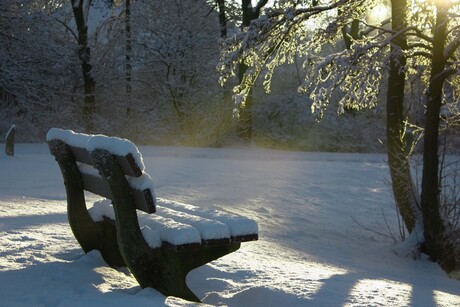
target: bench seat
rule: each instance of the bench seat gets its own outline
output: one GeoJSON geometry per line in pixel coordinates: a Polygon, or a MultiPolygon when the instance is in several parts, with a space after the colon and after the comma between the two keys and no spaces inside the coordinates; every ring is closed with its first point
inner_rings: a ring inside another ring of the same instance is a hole
{"type": "MultiPolygon", "coordinates": [[[[155,214],[148,214],[138,211],[139,225],[143,234],[144,238],[151,248],[159,248],[164,244],[174,249],[181,250],[188,248],[193,248],[202,245],[220,245],[232,242],[240,242],[257,240],[258,232],[256,221],[241,216],[221,211],[213,210],[207,210],[194,206],[174,201],[158,198],[156,205],[157,210],[155,214]]],[[[93,203],[93,207],[89,208],[89,212],[94,221],[102,221],[105,217],[115,221],[115,216],[111,200],[107,199],[93,203]]]]}

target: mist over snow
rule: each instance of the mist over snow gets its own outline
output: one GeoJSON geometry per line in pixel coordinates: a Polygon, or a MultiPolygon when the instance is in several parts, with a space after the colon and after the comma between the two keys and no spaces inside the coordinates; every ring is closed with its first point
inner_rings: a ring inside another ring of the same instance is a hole
{"type": "MultiPolygon", "coordinates": [[[[398,224],[391,193],[385,183],[389,178],[385,154],[345,154],[288,152],[250,148],[217,149],[140,146],[146,170],[152,177],[157,197],[208,208],[216,208],[244,215],[258,221],[260,241],[243,243],[240,250],[191,272],[188,277],[188,285],[205,304],[235,306],[460,306],[460,282],[449,278],[439,267],[422,256],[417,260],[396,254],[393,240],[375,233],[398,236],[398,224]]],[[[72,234],[66,218],[66,196],[63,181],[58,167],[45,144],[17,144],[14,158],[0,153],[0,306],[191,306],[198,305],[173,297],[165,297],[153,289],[141,289],[126,269],[115,270],[106,266],[98,252],[84,254],[72,234]]],[[[101,199],[88,193],[87,204],[101,199]]]]}

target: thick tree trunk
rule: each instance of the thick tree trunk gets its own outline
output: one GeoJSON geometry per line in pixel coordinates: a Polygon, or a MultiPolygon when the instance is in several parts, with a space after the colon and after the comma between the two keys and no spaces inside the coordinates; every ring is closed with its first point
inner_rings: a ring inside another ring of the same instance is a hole
{"type": "Polygon", "coordinates": [[[84,95],[83,120],[85,124],[87,132],[93,132],[94,128],[93,119],[96,109],[95,92],[96,82],[92,75],[92,66],[90,62],[90,48],[88,42],[88,31],[85,13],[84,2],[83,0],[71,0],[75,21],[77,26],[78,40],[78,52],[82,70],[84,85],[84,95]]]}
{"type": "Polygon", "coordinates": [[[447,10],[442,4],[437,4],[437,11],[436,21],[434,29],[433,53],[431,73],[429,87],[427,94],[425,129],[423,156],[423,171],[421,201],[423,216],[425,244],[428,253],[432,260],[440,263],[444,270],[449,272],[459,267],[456,261],[454,244],[447,234],[446,225],[440,210],[440,193],[439,162],[438,152],[439,136],[440,114],[442,102],[443,85],[445,78],[442,74],[446,65],[446,59],[444,55],[444,49],[447,37],[447,23],[448,21],[447,10]]]}
{"type": "MultiPolygon", "coordinates": [[[[405,225],[409,232],[413,231],[415,227],[419,211],[417,204],[417,192],[411,176],[410,168],[404,133],[404,108],[405,76],[404,67],[406,64],[406,59],[402,52],[407,46],[407,41],[405,35],[400,35],[394,39],[391,50],[390,68],[387,95],[387,151],[393,192],[395,201],[405,225]]],[[[392,0],[392,29],[397,31],[406,27],[405,14],[407,7],[406,0],[392,0]]]]}

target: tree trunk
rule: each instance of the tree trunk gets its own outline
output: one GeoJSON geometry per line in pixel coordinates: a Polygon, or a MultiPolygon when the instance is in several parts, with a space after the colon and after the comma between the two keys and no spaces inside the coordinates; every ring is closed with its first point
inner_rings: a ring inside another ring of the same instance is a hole
{"type": "MultiPolygon", "coordinates": [[[[387,96],[387,151],[394,198],[404,223],[410,233],[414,230],[419,212],[417,204],[417,192],[411,176],[410,165],[406,148],[404,130],[404,104],[405,82],[405,75],[404,68],[406,64],[406,59],[402,52],[407,46],[407,39],[403,34],[394,39],[391,48],[391,54],[387,96]]],[[[407,6],[406,0],[392,0],[392,30],[397,31],[406,27],[405,14],[407,10],[407,6]]]]}
{"type": "MultiPolygon", "coordinates": [[[[250,88],[246,98],[244,106],[240,106],[238,121],[237,132],[239,136],[243,141],[248,142],[252,140],[253,134],[253,118],[252,114],[253,104],[253,90],[254,89],[250,88]]],[[[240,85],[242,83],[243,77],[248,67],[244,63],[240,63],[239,68],[238,77],[240,85]]]]}
{"type": "Polygon", "coordinates": [[[351,49],[351,47],[353,40],[359,38],[359,24],[360,20],[354,19],[351,24],[350,27],[346,26],[345,25],[342,29],[342,35],[347,49],[351,49]]]}
{"type": "Polygon", "coordinates": [[[15,140],[15,136],[16,126],[13,124],[7,132],[5,136],[5,154],[10,156],[14,156],[15,140]]]}
{"type": "Polygon", "coordinates": [[[84,0],[71,0],[74,16],[77,28],[78,37],[78,52],[82,70],[84,85],[84,96],[83,119],[87,132],[93,132],[94,128],[93,119],[96,107],[95,92],[96,82],[92,75],[92,66],[90,62],[90,48],[88,42],[88,31],[84,5],[84,0]]]}
{"type": "MultiPolygon", "coordinates": [[[[252,140],[253,134],[253,96],[252,98],[253,91],[251,87],[247,96],[245,104],[240,111],[240,116],[238,124],[238,133],[244,141],[248,141],[252,140]]],[[[265,6],[268,0],[259,0],[256,5],[252,7],[251,0],[242,0],[242,28],[250,26],[251,21],[256,19],[260,16],[260,12],[263,6],[265,6]]],[[[244,75],[248,67],[244,64],[242,62],[239,66],[238,77],[240,85],[244,75]]]]}
{"type": "Polygon", "coordinates": [[[427,97],[425,128],[423,155],[423,165],[421,203],[423,215],[424,231],[425,243],[427,252],[433,261],[438,261],[445,271],[449,272],[457,268],[454,244],[449,238],[446,225],[440,210],[440,196],[439,159],[438,154],[440,113],[442,102],[443,85],[445,78],[442,74],[446,65],[446,59],[444,55],[444,49],[447,38],[447,25],[448,19],[447,12],[448,10],[447,5],[437,3],[437,9],[436,22],[434,27],[431,75],[427,97]]]}
{"type": "Polygon", "coordinates": [[[219,21],[220,29],[220,35],[222,39],[225,39],[227,36],[227,20],[226,15],[225,0],[216,0],[216,2],[218,6],[219,21]]]}
{"type": "MultiPolygon", "coordinates": [[[[233,115],[234,105],[232,99],[232,92],[230,84],[227,82],[223,85],[222,98],[222,104],[223,116],[220,116],[222,120],[215,130],[216,132],[216,136],[215,140],[217,145],[220,145],[225,137],[229,134],[230,131],[234,132],[235,125],[234,124],[233,115]]],[[[219,16],[220,36],[223,41],[227,38],[227,11],[225,3],[225,0],[216,0],[219,16]]]]}
{"type": "Polygon", "coordinates": [[[130,99],[132,91],[131,81],[132,79],[132,69],[131,60],[132,46],[131,23],[131,0],[125,0],[125,30],[126,34],[125,55],[125,89],[128,100],[127,101],[128,105],[125,112],[129,115],[131,111],[131,103],[130,99]]]}
{"type": "MultiPolygon", "coordinates": [[[[237,132],[241,139],[246,142],[252,140],[252,124],[253,126],[252,117],[252,95],[253,91],[250,89],[244,106],[239,106],[240,110],[239,111],[240,115],[238,119],[237,132]]],[[[242,28],[248,27],[253,17],[252,9],[251,0],[242,0],[242,28]]],[[[244,63],[240,63],[238,70],[238,81],[241,85],[244,75],[248,67],[244,63]]]]}

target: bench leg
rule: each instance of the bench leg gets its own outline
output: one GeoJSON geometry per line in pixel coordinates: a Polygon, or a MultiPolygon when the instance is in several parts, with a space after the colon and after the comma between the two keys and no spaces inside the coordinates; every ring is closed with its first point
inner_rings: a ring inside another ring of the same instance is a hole
{"type": "Polygon", "coordinates": [[[187,251],[175,251],[165,248],[151,251],[150,255],[139,256],[134,259],[130,259],[129,264],[130,269],[142,288],[149,287],[154,288],[166,296],[176,296],[191,301],[200,302],[199,298],[189,289],[186,283],[186,277],[189,272],[194,269],[219,258],[238,249],[241,243],[233,243],[226,246],[204,247],[197,250],[187,251]]]}
{"type": "Polygon", "coordinates": [[[165,295],[176,296],[192,301],[200,301],[186,285],[186,276],[193,269],[203,265],[236,250],[240,247],[240,243],[232,243],[228,245],[211,247],[207,246],[194,250],[174,251],[167,247],[151,249],[146,242],[141,232],[138,221],[137,213],[125,174],[112,154],[102,149],[95,149],[90,153],[95,166],[109,185],[112,192],[118,245],[126,265],[137,280],[142,288],[151,287],[165,295]]]}
{"type": "Polygon", "coordinates": [[[93,239],[95,242],[92,244],[93,248],[99,250],[105,262],[110,266],[114,268],[125,267],[126,265],[122,256],[119,249],[117,238],[116,227],[113,221],[107,218],[102,222],[95,222],[95,231],[93,239]]]}
{"type": "Polygon", "coordinates": [[[190,271],[239,249],[241,243],[233,243],[223,246],[205,246],[195,250],[176,251],[168,247],[164,247],[156,249],[146,249],[144,244],[138,245],[133,243],[135,240],[121,244],[117,241],[116,232],[114,221],[107,218],[102,222],[95,223],[104,228],[104,235],[105,245],[98,247],[104,259],[110,266],[114,267],[127,266],[142,288],[150,287],[157,290],[166,296],[176,296],[191,301],[200,302],[199,298],[190,290],[186,283],[186,277],[190,271]],[[123,261],[119,252],[119,246],[123,246],[120,251],[126,256],[123,261]]]}
{"type": "Polygon", "coordinates": [[[71,152],[69,147],[63,142],[58,140],[54,140],[49,143],[50,152],[54,155],[63,176],[67,197],[67,212],[69,224],[74,235],[85,253],[87,253],[95,249],[100,251],[105,261],[112,267],[119,267],[124,266],[124,262],[118,247],[115,224],[108,221],[98,222],[94,222],[87,211],[81,175],[75,159],[71,152]]]}

